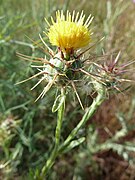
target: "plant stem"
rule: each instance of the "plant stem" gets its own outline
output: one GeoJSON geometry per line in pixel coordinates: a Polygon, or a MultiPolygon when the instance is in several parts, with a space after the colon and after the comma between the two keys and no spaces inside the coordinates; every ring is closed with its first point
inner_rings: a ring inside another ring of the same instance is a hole
{"type": "MultiPolygon", "coordinates": [[[[46,177],[45,176],[49,170],[53,165],[57,156],[63,152],[67,147],[73,139],[74,139],[78,132],[84,125],[93,115],[97,109],[102,103],[105,99],[105,90],[102,85],[97,82],[96,82],[94,86],[98,94],[96,98],[94,99],[92,104],[91,105],[86,111],[82,119],[78,124],[71,132],[67,138],[61,146],[59,145],[60,143],[60,137],[61,133],[62,121],[64,113],[65,107],[65,101],[63,102],[58,111],[57,125],[55,133],[55,144],[54,149],[50,157],[47,161],[45,166],[43,167],[42,172],[42,177],[46,177]]],[[[65,96],[62,90],[61,94],[64,96],[65,96]]]]}
{"type": "Polygon", "coordinates": [[[71,132],[67,138],[64,142],[59,148],[59,154],[60,152],[62,153],[70,143],[72,139],[73,140],[74,139],[78,132],[94,114],[97,109],[102,103],[105,99],[105,91],[103,87],[98,83],[96,83],[95,88],[96,89],[98,93],[97,97],[93,100],[93,102],[89,108],[87,110],[82,118],[82,119],[78,124],[71,132]]]}
{"type": "MultiPolygon", "coordinates": [[[[50,156],[45,165],[42,169],[41,176],[44,177],[45,177],[47,173],[53,165],[58,154],[59,145],[60,141],[61,134],[62,122],[64,114],[65,108],[65,100],[64,100],[59,109],[58,110],[57,120],[57,124],[55,132],[55,145],[53,150],[50,156]]],[[[61,91],[61,95],[64,96],[64,99],[66,98],[63,88],[61,91]]]]}

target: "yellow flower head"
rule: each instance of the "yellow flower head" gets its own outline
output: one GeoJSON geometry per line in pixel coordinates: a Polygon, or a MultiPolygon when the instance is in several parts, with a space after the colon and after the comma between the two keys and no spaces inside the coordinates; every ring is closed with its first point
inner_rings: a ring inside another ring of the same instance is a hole
{"type": "Polygon", "coordinates": [[[51,25],[47,22],[49,25],[49,27],[47,35],[49,38],[51,44],[59,47],[63,50],[67,52],[70,52],[71,50],[75,50],[82,47],[86,46],[90,43],[91,39],[91,33],[89,29],[89,26],[92,21],[93,17],[92,19],[91,14],[84,23],[85,16],[82,10],[82,12],[79,16],[79,11],[75,16],[75,12],[74,10],[71,16],[71,14],[68,10],[65,16],[63,13],[63,11],[57,11],[56,14],[56,23],[52,17],[51,16],[52,25],[51,25]]]}

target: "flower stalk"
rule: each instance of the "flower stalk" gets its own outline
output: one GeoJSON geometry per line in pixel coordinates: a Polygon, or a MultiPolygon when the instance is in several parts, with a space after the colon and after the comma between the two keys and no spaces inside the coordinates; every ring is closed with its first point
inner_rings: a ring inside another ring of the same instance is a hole
{"type": "Polygon", "coordinates": [[[55,132],[55,145],[53,150],[51,154],[49,159],[47,161],[45,165],[42,169],[41,176],[44,177],[45,177],[50,168],[52,167],[58,155],[58,151],[60,142],[61,133],[62,125],[63,118],[65,109],[65,101],[66,97],[64,89],[62,87],[61,91],[61,95],[64,99],[64,100],[58,110],[57,120],[57,124],[55,132]]]}
{"type": "Polygon", "coordinates": [[[78,132],[86,123],[94,114],[98,108],[106,98],[105,93],[105,88],[102,86],[104,85],[102,85],[97,82],[95,82],[95,88],[98,94],[96,98],[94,99],[92,104],[91,105],[86,111],[81,120],[77,125],[71,132],[67,138],[60,147],[59,150],[59,152],[63,152],[73,139],[74,139],[78,132]]]}
{"type": "MultiPolygon", "coordinates": [[[[60,145],[61,130],[62,126],[62,121],[64,113],[65,107],[65,101],[63,102],[58,111],[57,126],[56,125],[55,138],[55,146],[53,151],[50,157],[47,161],[45,166],[43,167],[42,172],[42,177],[45,177],[47,174],[49,170],[50,170],[54,163],[56,158],[64,151],[65,151],[68,146],[75,137],[80,129],[85,125],[88,120],[92,117],[98,108],[102,103],[105,99],[105,90],[103,86],[97,82],[95,82],[95,87],[98,94],[96,98],[94,99],[92,104],[91,105],[86,111],[80,122],[78,124],[71,132],[65,141],[60,145]]],[[[62,94],[65,98],[65,95],[63,89],[62,90],[62,94]]]]}

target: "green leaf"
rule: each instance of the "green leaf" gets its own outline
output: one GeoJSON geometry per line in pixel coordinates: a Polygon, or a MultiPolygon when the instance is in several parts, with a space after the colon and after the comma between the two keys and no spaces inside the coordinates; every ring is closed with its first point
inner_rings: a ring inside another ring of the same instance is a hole
{"type": "Polygon", "coordinates": [[[63,152],[65,153],[78,146],[85,141],[86,138],[84,137],[82,137],[76,140],[71,141],[69,145],[65,148],[63,152]]]}
{"type": "Polygon", "coordinates": [[[61,106],[65,100],[65,95],[58,95],[55,100],[52,108],[52,112],[54,112],[58,111],[58,110],[61,106]]]}

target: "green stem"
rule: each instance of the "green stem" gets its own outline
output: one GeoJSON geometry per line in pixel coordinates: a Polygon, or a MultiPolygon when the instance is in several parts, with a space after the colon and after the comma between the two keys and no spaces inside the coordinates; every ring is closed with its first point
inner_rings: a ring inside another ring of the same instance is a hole
{"type": "Polygon", "coordinates": [[[95,87],[98,93],[97,97],[94,99],[92,104],[87,110],[82,118],[82,119],[78,124],[71,132],[67,138],[64,142],[60,147],[59,149],[59,153],[64,151],[69,144],[70,144],[71,140],[73,140],[77,134],[78,132],[94,114],[97,109],[102,103],[105,99],[105,91],[101,84],[96,83],[95,87]]]}
{"type": "MultiPolygon", "coordinates": [[[[57,124],[55,132],[55,145],[53,150],[50,156],[45,165],[42,169],[42,171],[41,176],[44,177],[45,177],[47,173],[53,165],[58,154],[59,145],[60,141],[61,133],[62,122],[64,114],[65,108],[65,100],[64,100],[59,109],[58,110],[57,120],[57,124]]],[[[64,91],[63,88],[61,91],[61,95],[65,97],[63,98],[67,98],[66,97],[64,93],[64,91]]]]}
{"type": "MultiPolygon", "coordinates": [[[[61,146],[59,145],[60,143],[60,137],[61,133],[62,121],[64,113],[65,107],[65,100],[62,104],[58,111],[57,125],[55,133],[55,144],[54,149],[50,157],[47,161],[45,166],[43,167],[42,172],[42,177],[46,177],[45,176],[49,170],[53,165],[57,156],[63,152],[67,147],[73,139],[74,139],[78,132],[84,125],[93,115],[97,109],[102,103],[105,99],[105,90],[102,85],[97,82],[94,85],[95,88],[98,94],[96,98],[94,99],[92,104],[87,110],[82,118],[82,119],[78,124],[71,132],[67,138],[61,146]]],[[[63,92],[62,90],[62,95],[65,96],[63,92]]]]}

